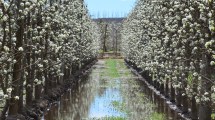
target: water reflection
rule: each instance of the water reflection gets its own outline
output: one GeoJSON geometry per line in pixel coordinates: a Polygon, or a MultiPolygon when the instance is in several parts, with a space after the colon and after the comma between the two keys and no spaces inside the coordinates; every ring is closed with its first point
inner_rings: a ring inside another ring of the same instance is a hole
{"type": "Polygon", "coordinates": [[[122,100],[120,93],[121,92],[117,89],[110,88],[106,89],[106,90],[102,96],[98,97],[97,96],[91,106],[90,111],[89,117],[92,118],[103,118],[109,116],[125,116],[125,114],[116,110],[111,104],[115,101],[119,101],[121,102],[122,100]]]}
{"type": "Polygon", "coordinates": [[[169,108],[164,100],[159,97],[151,90],[141,81],[129,72],[124,65],[118,63],[118,67],[120,75],[120,78],[116,78],[112,79],[104,74],[105,70],[104,61],[100,60],[94,67],[90,74],[91,75],[86,76],[81,80],[74,86],[64,94],[59,102],[51,107],[49,111],[44,115],[44,120],[71,120],[98,119],[107,117],[120,117],[124,119],[133,120],[149,120],[153,112],[160,113],[165,113],[165,116],[164,120],[180,120],[176,113],[169,108]]]}
{"type": "Polygon", "coordinates": [[[168,101],[165,100],[158,95],[150,89],[147,86],[147,85],[140,81],[139,83],[142,87],[143,85],[142,90],[153,103],[155,106],[154,112],[155,110],[158,113],[160,113],[164,115],[164,120],[185,120],[182,117],[177,114],[177,112],[171,109],[168,104],[169,104],[168,101]]]}
{"type": "Polygon", "coordinates": [[[125,114],[116,110],[112,105],[111,105],[113,101],[122,101],[122,98],[120,97],[120,93],[119,89],[113,87],[109,87],[105,85],[109,82],[105,80],[100,80],[100,77],[101,69],[103,69],[103,63],[98,63],[92,71],[90,75],[89,76],[85,76],[76,86],[78,88],[73,88],[63,95],[59,103],[51,107],[49,111],[45,114],[44,119],[45,120],[77,120],[93,118],[99,118],[109,116],[124,116],[125,114]]]}

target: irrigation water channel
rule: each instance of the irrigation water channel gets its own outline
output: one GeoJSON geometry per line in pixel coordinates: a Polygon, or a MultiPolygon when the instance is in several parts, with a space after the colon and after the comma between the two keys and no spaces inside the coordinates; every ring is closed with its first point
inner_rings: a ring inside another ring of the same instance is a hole
{"type": "Polygon", "coordinates": [[[152,90],[148,88],[144,82],[139,79],[136,75],[132,74],[131,70],[126,67],[122,59],[103,59],[98,61],[93,67],[87,76],[83,77],[77,85],[66,92],[60,99],[60,101],[53,105],[44,115],[43,120],[183,120],[176,113],[170,109],[165,101],[155,94],[152,90]]]}

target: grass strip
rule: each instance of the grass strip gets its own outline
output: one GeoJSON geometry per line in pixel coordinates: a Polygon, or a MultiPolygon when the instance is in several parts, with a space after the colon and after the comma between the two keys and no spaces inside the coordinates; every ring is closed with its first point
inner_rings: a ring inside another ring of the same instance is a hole
{"type": "Polygon", "coordinates": [[[117,69],[117,61],[114,59],[107,59],[105,62],[105,66],[107,67],[106,71],[107,75],[108,76],[112,78],[116,78],[120,77],[120,76],[117,69]]]}

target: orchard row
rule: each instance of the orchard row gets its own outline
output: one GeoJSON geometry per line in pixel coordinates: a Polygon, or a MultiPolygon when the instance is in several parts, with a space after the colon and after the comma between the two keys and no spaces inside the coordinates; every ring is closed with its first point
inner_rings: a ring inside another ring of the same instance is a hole
{"type": "Polygon", "coordinates": [[[42,96],[51,94],[52,90],[63,84],[68,83],[72,74],[86,66],[96,58],[99,47],[99,31],[95,23],[90,18],[83,0],[1,0],[0,4],[0,68],[1,102],[4,102],[1,117],[4,118],[6,113],[10,116],[19,114],[23,114],[23,108],[32,107],[33,101],[41,99],[42,96]]]}
{"type": "Polygon", "coordinates": [[[134,65],[151,83],[163,93],[182,110],[182,113],[189,113],[192,119],[209,120],[211,119],[212,111],[214,109],[213,104],[215,101],[215,88],[214,84],[215,80],[215,9],[215,0],[138,0],[135,7],[123,24],[122,39],[122,51],[123,51],[127,61],[134,65]]]}

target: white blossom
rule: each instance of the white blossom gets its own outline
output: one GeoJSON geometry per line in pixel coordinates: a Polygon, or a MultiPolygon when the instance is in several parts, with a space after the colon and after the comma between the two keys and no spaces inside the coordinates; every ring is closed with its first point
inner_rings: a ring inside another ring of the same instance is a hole
{"type": "Polygon", "coordinates": [[[7,92],[10,93],[12,92],[12,88],[7,88],[7,92]]]}
{"type": "Polygon", "coordinates": [[[19,96],[15,96],[15,98],[14,96],[15,100],[19,100],[19,96]]]}
{"type": "Polygon", "coordinates": [[[9,97],[6,93],[4,96],[5,100],[6,99],[9,97]]]}
{"type": "Polygon", "coordinates": [[[10,49],[6,46],[3,47],[6,52],[8,52],[10,49]]]}
{"type": "Polygon", "coordinates": [[[22,51],[20,52],[24,51],[23,47],[19,47],[18,50],[18,51],[22,51]]]}

